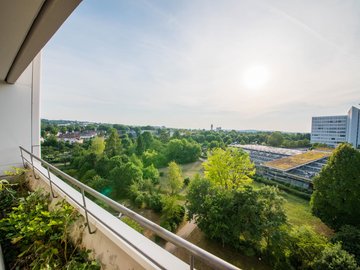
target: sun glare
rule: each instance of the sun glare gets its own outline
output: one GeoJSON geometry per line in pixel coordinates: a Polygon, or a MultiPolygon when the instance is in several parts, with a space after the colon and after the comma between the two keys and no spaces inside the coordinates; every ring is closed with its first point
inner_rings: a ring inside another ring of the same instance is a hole
{"type": "Polygon", "coordinates": [[[270,74],[268,70],[265,66],[253,66],[245,71],[243,75],[243,83],[247,88],[252,89],[258,89],[262,87],[267,84],[270,78],[270,74]]]}

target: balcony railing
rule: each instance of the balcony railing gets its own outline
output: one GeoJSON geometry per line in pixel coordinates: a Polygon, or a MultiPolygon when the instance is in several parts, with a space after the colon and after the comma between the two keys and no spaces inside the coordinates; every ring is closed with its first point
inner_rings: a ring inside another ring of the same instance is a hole
{"type": "Polygon", "coordinates": [[[116,230],[105,222],[93,212],[88,207],[89,200],[93,203],[86,195],[88,194],[110,207],[114,210],[132,219],[148,230],[176,246],[184,249],[190,254],[189,265],[189,269],[194,269],[195,258],[214,268],[219,269],[240,270],[240,269],[229,263],[200,248],[195,245],[172,233],[151,221],[138,214],[119,203],[107,197],[72,177],[45,161],[31,153],[22,147],[20,147],[20,152],[24,167],[29,166],[33,171],[34,177],[36,177],[36,172],[39,173],[49,181],[50,188],[52,196],[56,197],[52,187],[55,187],[66,195],[82,209],[83,209],[88,229],[90,234],[95,233],[95,230],[90,229],[89,216],[96,220],[120,238],[158,267],[161,269],[166,269],[149,255],[145,253],[136,245],[124,237],[116,230]],[[81,191],[82,200],[77,199],[66,190],[59,185],[58,182],[52,180],[51,174],[57,175],[64,179],[81,191]]]}

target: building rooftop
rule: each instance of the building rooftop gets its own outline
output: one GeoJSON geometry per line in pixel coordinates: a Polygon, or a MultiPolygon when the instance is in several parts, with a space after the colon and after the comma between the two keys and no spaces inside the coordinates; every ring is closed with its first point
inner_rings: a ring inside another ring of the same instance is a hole
{"type": "Polygon", "coordinates": [[[245,150],[251,150],[265,152],[279,154],[290,156],[304,153],[304,151],[302,150],[290,149],[274,147],[269,146],[257,145],[242,145],[236,144],[238,145],[232,145],[233,147],[237,147],[241,148],[245,150]]]}
{"type": "Polygon", "coordinates": [[[298,154],[291,156],[278,159],[264,163],[264,167],[265,166],[277,169],[283,171],[287,171],[313,162],[330,156],[332,152],[326,151],[309,151],[304,153],[298,154]]]}

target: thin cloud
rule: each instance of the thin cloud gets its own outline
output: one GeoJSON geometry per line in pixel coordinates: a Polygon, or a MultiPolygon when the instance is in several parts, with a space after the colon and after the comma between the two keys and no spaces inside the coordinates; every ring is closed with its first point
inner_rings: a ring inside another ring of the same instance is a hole
{"type": "Polygon", "coordinates": [[[360,44],[360,36],[355,26],[360,27],[357,9],[351,10],[347,5],[355,1],[342,1],[325,7],[330,15],[322,17],[323,11],[321,4],[310,1],[295,2],[290,5],[288,1],[186,1],[165,3],[146,0],[139,2],[111,1],[105,6],[90,0],[84,2],[46,47],[43,56],[43,117],[81,119],[132,124],[158,124],[175,127],[207,128],[212,124],[232,129],[263,129],[301,131],[309,131],[311,115],[330,113],[346,112],[347,108],[360,100],[358,76],[360,68],[359,53],[354,44],[360,44]],[[242,74],[255,65],[262,65],[269,69],[271,79],[261,90],[252,92],[242,84],[242,74]],[[339,9],[342,26],[337,26],[330,16],[339,9]],[[306,10],[319,14],[320,19],[311,17],[306,10]],[[294,5],[302,5],[300,9],[294,5]]]}

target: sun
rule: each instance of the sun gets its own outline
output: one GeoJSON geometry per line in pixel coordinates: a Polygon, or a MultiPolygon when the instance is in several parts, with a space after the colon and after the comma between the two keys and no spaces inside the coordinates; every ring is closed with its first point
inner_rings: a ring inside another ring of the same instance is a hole
{"type": "Polygon", "coordinates": [[[259,89],[266,85],[270,79],[270,73],[266,67],[265,66],[257,65],[259,66],[255,66],[251,67],[244,72],[242,79],[244,86],[250,89],[254,90],[259,89]]]}

